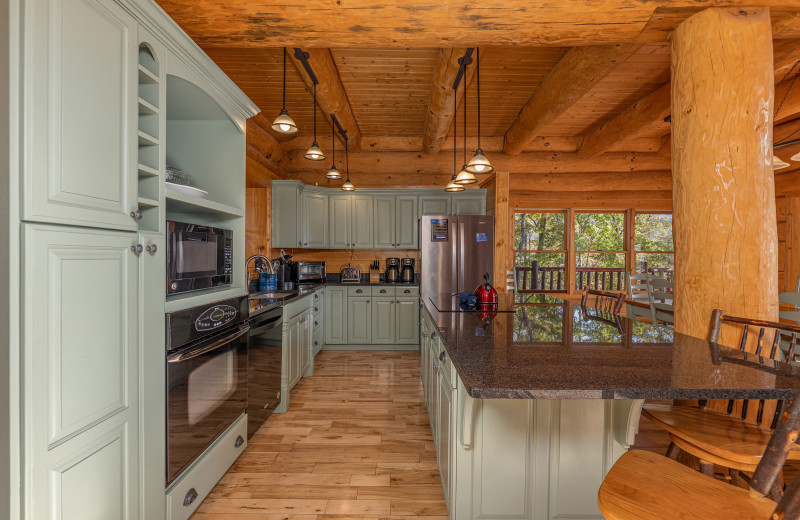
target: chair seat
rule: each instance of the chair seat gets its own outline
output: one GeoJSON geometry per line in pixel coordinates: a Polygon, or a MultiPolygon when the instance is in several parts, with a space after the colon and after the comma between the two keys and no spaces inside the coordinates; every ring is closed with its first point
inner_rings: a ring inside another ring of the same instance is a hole
{"type": "MultiPolygon", "coordinates": [[[[642,414],[673,435],[700,449],[718,457],[743,464],[754,465],[758,464],[769,441],[772,431],[767,427],[747,423],[738,418],[715,412],[693,407],[652,404],[647,404],[643,410],[642,414]]],[[[800,460],[800,446],[794,445],[788,458],[792,460],[800,460]]]]}
{"type": "Polygon", "coordinates": [[[608,520],[704,520],[715,519],[738,520],[769,519],[777,504],[768,499],[750,496],[749,491],[714,479],[699,473],[671,459],[649,452],[634,450],[626,453],[616,462],[605,478],[598,494],[598,505],[603,516],[608,520]]]}

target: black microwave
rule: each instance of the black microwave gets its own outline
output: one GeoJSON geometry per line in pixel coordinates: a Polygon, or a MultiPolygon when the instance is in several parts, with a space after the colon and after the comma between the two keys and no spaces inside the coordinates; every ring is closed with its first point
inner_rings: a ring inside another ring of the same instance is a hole
{"type": "Polygon", "coordinates": [[[173,294],[199,290],[224,285],[231,285],[233,270],[233,231],[202,225],[171,221],[167,221],[167,294],[173,294]]]}

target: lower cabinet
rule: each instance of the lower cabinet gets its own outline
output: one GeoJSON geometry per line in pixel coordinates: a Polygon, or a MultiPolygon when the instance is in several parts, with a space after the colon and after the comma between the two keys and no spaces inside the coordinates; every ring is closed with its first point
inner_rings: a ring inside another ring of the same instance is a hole
{"type": "Polygon", "coordinates": [[[359,297],[348,297],[347,302],[347,339],[349,344],[370,344],[372,340],[372,333],[371,328],[372,322],[370,309],[371,297],[357,296],[359,297]]]}
{"type": "Polygon", "coordinates": [[[419,326],[418,287],[381,285],[383,286],[326,286],[324,313],[324,337],[325,345],[419,345],[419,326]]]}
{"type": "Polygon", "coordinates": [[[290,317],[288,328],[288,386],[290,391],[297,384],[309,368],[309,364],[312,358],[311,354],[312,348],[312,337],[313,329],[311,324],[313,314],[310,308],[291,318],[290,317]]]}
{"type": "Polygon", "coordinates": [[[375,344],[386,343],[394,343],[396,332],[396,325],[395,302],[394,297],[374,297],[371,303],[371,315],[372,327],[371,342],[375,344]]]}
{"type": "Polygon", "coordinates": [[[348,322],[347,287],[341,286],[329,286],[325,288],[324,301],[324,312],[325,316],[324,327],[324,338],[325,344],[334,345],[345,344],[349,341],[347,336],[348,322]]]}

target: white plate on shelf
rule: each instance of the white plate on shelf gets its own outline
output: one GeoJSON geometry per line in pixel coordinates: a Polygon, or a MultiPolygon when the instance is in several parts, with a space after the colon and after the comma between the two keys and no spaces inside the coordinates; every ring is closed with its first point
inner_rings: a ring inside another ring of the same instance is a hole
{"type": "Polygon", "coordinates": [[[182,185],[168,182],[165,182],[166,187],[182,192],[189,195],[198,197],[203,198],[207,197],[208,192],[191,186],[182,185]]]}

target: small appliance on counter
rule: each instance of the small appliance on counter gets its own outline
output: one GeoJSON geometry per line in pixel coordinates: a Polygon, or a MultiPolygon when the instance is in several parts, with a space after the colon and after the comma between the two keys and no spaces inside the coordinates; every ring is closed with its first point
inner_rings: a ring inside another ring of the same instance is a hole
{"type": "Polygon", "coordinates": [[[351,267],[343,267],[340,272],[340,283],[352,283],[356,284],[360,283],[360,269],[357,267],[351,267]]]}
{"type": "Polygon", "coordinates": [[[372,284],[376,284],[380,283],[380,272],[379,274],[380,265],[378,260],[376,260],[370,264],[369,283],[372,284]]]}
{"type": "Polygon", "coordinates": [[[474,292],[478,299],[478,304],[483,305],[498,305],[498,294],[494,287],[489,283],[489,274],[485,273],[483,276],[485,283],[478,286],[474,292]]]}
{"type": "Polygon", "coordinates": [[[415,260],[412,258],[403,258],[401,262],[401,274],[400,278],[403,283],[414,283],[414,268],[415,260]]]}
{"type": "Polygon", "coordinates": [[[277,277],[277,288],[280,290],[294,290],[294,282],[292,276],[292,272],[296,265],[296,262],[291,261],[292,255],[286,253],[281,249],[281,256],[278,261],[279,265],[276,271],[277,277]]]}
{"type": "Polygon", "coordinates": [[[306,261],[301,261],[296,263],[292,271],[292,279],[296,284],[301,285],[321,284],[325,282],[326,272],[326,261],[316,261],[312,262],[306,261]]]}
{"type": "Polygon", "coordinates": [[[386,269],[384,277],[384,281],[388,283],[396,283],[400,281],[400,273],[399,269],[400,263],[400,258],[387,258],[386,263],[386,269]]]}

